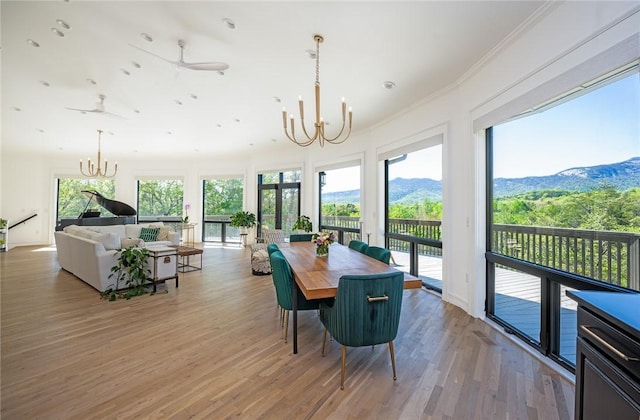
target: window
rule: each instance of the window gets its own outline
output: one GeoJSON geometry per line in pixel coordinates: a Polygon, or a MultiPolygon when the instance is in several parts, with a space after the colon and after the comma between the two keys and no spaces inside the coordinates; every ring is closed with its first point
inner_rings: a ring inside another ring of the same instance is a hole
{"type": "Polygon", "coordinates": [[[57,222],[64,218],[77,218],[83,213],[90,210],[94,210],[100,212],[100,216],[114,216],[109,212],[100,206],[94,201],[90,201],[89,197],[82,193],[83,190],[96,191],[107,198],[114,199],[115,195],[115,181],[111,179],[90,179],[58,178],[57,203],[57,222]]]}
{"type": "Polygon", "coordinates": [[[442,165],[442,138],[438,136],[423,144],[415,145],[404,153],[385,160],[386,196],[386,222],[385,231],[387,246],[392,251],[392,262],[396,264],[398,269],[419,277],[427,288],[441,292],[442,288],[442,165]]]}
{"type": "Polygon", "coordinates": [[[257,218],[261,229],[282,229],[287,237],[291,233],[293,224],[299,215],[300,207],[300,181],[301,175],[300,170],[293,170],[274,173],[260,173],[258,176],[258,213],[257,218]]]}
{"type": "Polygon", "coordinates": [[[640,85],[637,66],[634,71],[608,78],[606,83],[596,84],[517,119],[494,126],[487,131],[488,185],[488,264],[487,311],[489,315],[553,358],[571,367],[575,362],[575,303],[566,297],[566,289],[640,290],[640,149],[638,117],[640,113],[640,85]]]}
{"type": "Polygon", "coordinates": [[[182,219],[187,213],[186,208],[190,208],[190,204],[183,205],[183,184],[181,180],[138,180],[138,219],[140,222],[161,221],[171,226],[177,231],[181,230],[180,226],[182,219]]]}
{"type": "Polygon", "coordinates": [[[203,180],[203,210],[204,220],[203,241],[226,242],[240,242],[239,229],[229,226],[230,216],[243,209],[243,178],[218,178],[214,179],[203,180]]]}
{"type": "Polygon", "coordinates": [[[362,240],[360,209],[361,198],[360,189],[360,165],[323,171],[319,172],[320,198],[320,229],[335,232],[340,243],[347,245],[352,240],[362,240]]]}

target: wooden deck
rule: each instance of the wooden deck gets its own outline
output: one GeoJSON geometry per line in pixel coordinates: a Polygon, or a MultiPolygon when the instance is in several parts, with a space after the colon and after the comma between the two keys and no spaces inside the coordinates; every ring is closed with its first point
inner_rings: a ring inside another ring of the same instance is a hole
{"type": "MultiPolygon", "coordinates": [[[[541,291],[540,278],[502,267],[496,267],[496,290],[495,315],[499,317],[537,342],[540,342],[540,295],[541,291]]],[[[561,285],[561,319],[560,356],[575,364],[575,357],[577,314],[577,303],[566,296],[566,292],[569,288],[561,285]]],[[[419,276],[428,287],[442,291],[442,259],[438,257],[424,256],[420,255],[419,260],[419,276]]],[[[393,262],[399,270],[409,272],[409,253],[393,251],[393,262]]]]}

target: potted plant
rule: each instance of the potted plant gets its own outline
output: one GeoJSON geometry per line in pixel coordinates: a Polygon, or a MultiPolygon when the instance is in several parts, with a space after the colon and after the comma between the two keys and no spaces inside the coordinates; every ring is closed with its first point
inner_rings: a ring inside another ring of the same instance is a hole
{"type": "Polygon", "coordinates": [[[253,213],[246,211],[239,211],[231,216],[230,221],[231,226],[240,228],[240,233],[247,233],[248,229],[256,225],[256,217],[253,213]]]}
{"type": "Polygon", "coordinates": [[[132,246],[117,251],[118,255],[116,264],[111,269],[111,273],[108,278],[115,277],[116,281],[115,286],[109,288],[101,293],[101,298],[113,301],[119,298],[129,299],[132,297],[146,294],[145,285],[150,276],[151,272],[147,265],[147,261],[150,254],[149,249],[132,246]],[[122,281],[126,287],[126,290],[120,291],[120,284],[122,281]]]}
{"type": "Polygon", "coordinates": [[[312,223],[309,217],[305,215],[302,215],[297,218],[292,227],[295,230],[307,232],[307,233],[312,231],[313,229],[312,223]]]}
{"type": "Polygon", "coordinates": [[[5,219],[0,218],[0,229],[5,229],[7,227],[8,221],[9,220],[5,219]]]}

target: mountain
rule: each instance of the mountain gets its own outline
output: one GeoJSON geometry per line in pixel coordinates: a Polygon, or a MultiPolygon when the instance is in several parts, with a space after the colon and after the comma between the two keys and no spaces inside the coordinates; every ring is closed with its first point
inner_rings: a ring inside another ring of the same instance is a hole
{"type": "Polygon", "coordinates": [[[555,174],[547,176],[516,178],[495,178],[494,183],[494,194],[495,198],[511,196],[533,191],[548,190],[581,191],[586,191],[604,185],[609,185],[618,190],[624,190],[635,187],[640,187],[640,157],[634,157],[626,161],[610,164],[587,167],[577,167],[566,169],[555,174]]]}
{"type": "MultiPolygon", "coordinates": [[[[610,164],[587,167],[578,167],[566,169],[553,175],[521,178],[495,178],[494,183],[494,196],[498,198],[511,196],[533,191],[550,190],[577,191],[586,191],[605,184],[620,190],[624,190],[640,186],[640,157],[634,157],[626,161],[610,164]]],[[[397,178],[390,181],[390,189],[392,193],[389,198],[391,204],[409,204],[422,202],[426,198],[432,201],[442,201],[442,188],[441,181],[425,178],[397,178]]],[[[323,202],[342,204],[360,202],[360,190],[345,191],[323,194],[323,202]]]]}

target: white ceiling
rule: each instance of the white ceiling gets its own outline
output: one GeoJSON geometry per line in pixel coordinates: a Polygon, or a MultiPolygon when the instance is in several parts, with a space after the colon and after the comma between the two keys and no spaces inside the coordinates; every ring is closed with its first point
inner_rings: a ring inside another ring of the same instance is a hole
{"type": "Polygon", "coordinates": [[[259,153],[262,148],[295,147],[283,135],[281,110],[283,105],[297,117],[297,97],[305,98],[307,120],[312,120],[315,63],[305,52],[315,48],[313,34],[323,34],[325,41],[320,48],[320,75],[323,117],[330,123],[328,131],[337,130],[342,96],[354,110],[353,132],[362,130],[436,92],[455,84],[544,3],[537,1],[288,2],[148,1],[1,1],[2,30],[2,151],[42,152],[59,156],[95,156],[98,129],[104,130],[102,151],[116,158],[139,150],[150,156],[189,156],[206,154],[216,158],[237,153],[259,153]],[[230,65],[223,75],[213,72],[183,70],[134,48],[131,44],[173,60],[179,57],[178,38],[186,41],[185,62],[222,61],[230,65]],[[106,95],[105,110],[127,117],[123,120],[106,115],[78,113],[64,108],[93,109],[100,93],[106,95]],[[391,91],[381,87],[384,81],[393,81],[397,87],[391,91]],[[232,31],[222,21],[230,17],[237,26],[232,31]],[[152,35],[153,43],[143,40],[141,33],[152,35]],[[72,27],[66,30],[57,20],[63,20],[72,27]],[[63,38],[53,33],[52,27],[62,31],[63,38]],[[27,38],[39,43],[38,49],[28,43],[27,38]]]}

